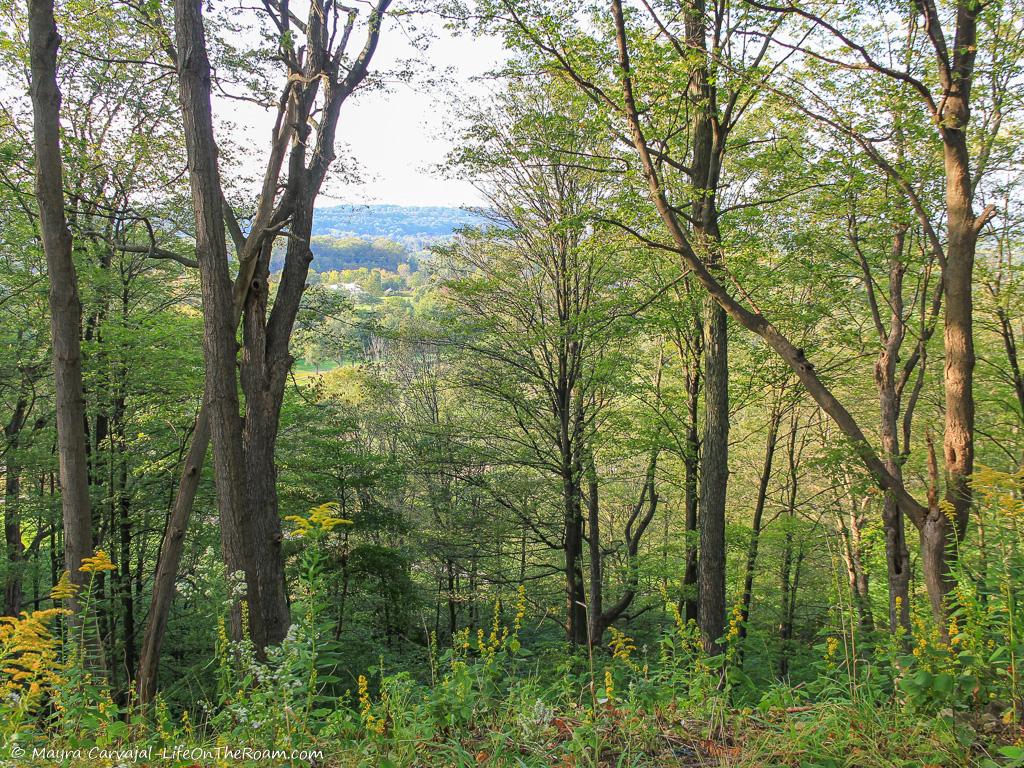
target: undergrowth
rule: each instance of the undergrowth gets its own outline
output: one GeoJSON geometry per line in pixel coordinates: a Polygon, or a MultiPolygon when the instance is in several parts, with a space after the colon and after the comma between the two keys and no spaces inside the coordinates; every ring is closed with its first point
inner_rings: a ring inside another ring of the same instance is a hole
{"type": "Polygon", "coordinates": [[[1022,476],[985,472],[975,481],[985,512],[978,515],[991,555],[983,562],[962,557],[949,627],[937,628],[918,616],[910,635],[861,636],[840,617],[821,633],[812,678],[798,685],[753,686],[740,661],[738,612],[730,623],[723,654],[709,659],[702,652],[695,628],[683,620],[674,601],[663,595],[674,626],[653,645],[641,646],[621,630],[612,629],[607,647],[567,656],[524,647],[520,633],[527,613],[524,589],[494,603],[489,625],[441,639],[433,635],[423,653],[423,674],[387,669],[383,660],[347,685],[338,673],[344,652],[323,620],[325,594],[323,543],[333,528],[346,524],[329,504],[293,521],[307,545],[302,552],[294,624],[285,641],[260,661],[249,643],[228,639],[228,618],[236,592],[228,595],[216,633],[217,696],[194,707],[174,712],[162,699],[144,710],[132,701],[115,702],[104,682],[91,603],[95,575],[113,567],[101,550],[82,567],[89,580],[80,590],[63,577],[51,593],[52,607],[0,620],[0,725],[6,760],[13,765],[119,765],[530,766],[791,766],[795,768],[973,766],[1024,766],[1018,669],[1022,625],[1014,600],[1024,566],[1020,552],[1022,476]]]}

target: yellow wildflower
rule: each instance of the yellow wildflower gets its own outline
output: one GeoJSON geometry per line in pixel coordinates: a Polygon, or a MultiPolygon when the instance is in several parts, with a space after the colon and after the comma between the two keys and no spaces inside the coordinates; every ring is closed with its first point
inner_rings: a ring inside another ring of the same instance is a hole
{"type": "Polygon", "coordinates": [[[513,625],[515,633],[518,633],[521,628],[523,618],[525,617],[526,609],[526,594],[524,584],[519,584],[517,591],[517,608],[513,625]]]}
{"type": "Polygon", "coordinates": [[[826,659],[829,660],[833,659],[836,655],[838,650],[839,642],[836,637],[831,636],[827,638],[826,645],[826,659]]]}
{"type": "Polygon", "coordinates": [[[302,537],[306,537],[330,532],[334,527],[344,524],[352,524],[353,521],[336,516],[341,506],[336,502],[329,502],[310,510],[308,516],[290,515],[284,518],[289,521],[295,523],[297,534],[302,537]]]}
{"type": "Polygon", "coordinates": [[[107,571],[111,571],[116,568],[105,551],[101,549],[95,552],[94,556],[83,559],[80,568],[81,572],[92,573],[107,571]]]}
{"type": "Polygon", "coordinates": [[[955,645],[963,640],[959,637],[960,631],[958,624],[957,618],[954,616],[950,618],[948,630],[951,645],[955,645]]]}
{"type": "Polygon", "coordinates": [[[742,608],[740,604],[735,604],[729,623],[729,629],[726,636],[727,641],[732,641],[739,637],[740,631],[740,626],[742,622],[742,608]]]}
{"type": "Polygon", "coordinates": [[[37,704],[45,689],[61,681],[56,672],[60,665],[57,660],[58,640],[51,634],[48,624],[54,617],[70,613],[65,609],[54,608],[28,613],[23,611],[20,617],[0,617],[0,697],[15,693],[25,694],[20,704],[26,711],[37,704]]]}
{"type": "Polygon", "coordinates": [[[64,571],[58,581],[51,590],[50,597],[55,601],[73,599],[79,589],[78,585],[73,584],[70,580],[70,575],[68,571],[64,571]]]}
{"type": "Polygon", "coordinates": [[[636,649],[633,639],[626,635],[615,627],[610,627],[611,639],[610,644],[613,654],[613,658],[627,663],[632,666],[630,659],[631,655],[636,649]]]}
{"type": "Polygon", "coordinates": [[[368,692],[368,679],[363,675],[359,675],[357,683],[358,685],[358,693],[360,708],[360,712],[363,720],[366,721],[370,715],[371,704],[368,692]]]}

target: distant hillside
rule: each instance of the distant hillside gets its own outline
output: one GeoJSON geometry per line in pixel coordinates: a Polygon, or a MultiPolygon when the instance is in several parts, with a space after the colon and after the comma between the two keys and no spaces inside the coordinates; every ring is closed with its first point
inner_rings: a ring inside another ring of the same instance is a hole
{"type": "MultiPolygon", "coordinates": [[[[430,245],[447,239],[460,227],[485,224],[483,217],[459,208],[435,206],[362,205],[340,205],[315,209],[311,247],[314,258],[311,268],[318,272],[361,268],[380,268],[395,272],[399,264],[407,263],[415,270],[426,254],[425,250],[430,245]]],[[[271,271],[279,271],[283,265],[284,245],[282,241],[276,248],[271,264],[271,271]]]]}
{"type": "Polygon", "coordinates": [[[482,216],[459,208],[434,206],[358,205],[341,205],[315,209],[313,234],[338,237],[348,235],[369,238],[385,237],[404,244],[413,249],[421,248],[429,243],[451,236],[458,227],[483,223],[482,216]]]}

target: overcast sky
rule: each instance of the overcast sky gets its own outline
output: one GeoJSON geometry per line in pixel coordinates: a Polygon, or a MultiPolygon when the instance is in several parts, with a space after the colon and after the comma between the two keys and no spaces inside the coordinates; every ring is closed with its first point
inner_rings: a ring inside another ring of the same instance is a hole
{"type": "MultiPolygon", "coordinates": [[[[386,21],[372,69],[383,72],[416,55],[428,61],[433,71],[428,76],[418,75],[411,84],[395,83],[388,90],[361,92],[343,105],[338,130],[338,162],[354,158],[360,170],[362,184],[333,184],[321,194],[317,205],[376,203],[408,205],[479,205],[482,201],[472,186],[463,181],[447,178],[434,167],[443,161],[452,144],[452,131],[459,126],[453,113],[462,94],[485,94],[489,85],[473,80],[505,60],[499,41],[452,34],[436,22],[417,21],[421,27],[429,27],[434,37],[426,51],[416,52],[407,35],[392,18],[386,21]]],[[[254,175],[264,162],[271,116],[237,101],[221,102],[215,107],[219,118],[231,120],[235,126],[230,132],[242,147],[253,147],[252,155],[246,157],[245,169],[254,175]]]]}

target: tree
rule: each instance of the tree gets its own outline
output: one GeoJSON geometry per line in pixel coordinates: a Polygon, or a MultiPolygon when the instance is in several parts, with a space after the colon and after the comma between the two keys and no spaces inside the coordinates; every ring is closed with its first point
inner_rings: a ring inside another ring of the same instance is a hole
{"type": "MultiPolygon", "coordinates": [[[[504,448],[496,463],[511,462],[558,477],[561,517],[553,538],[544,534],[535,520],[523,520],[541,540],[561,552],[566,604],[566,634],[571,645],[599,644],[606,628],[628,609],[637,592],[630,579],[616,602],[604,605],[602,559],[607,555],[602,544],[598,438],[599,426],[630,368],[622,343],[640,304],[628,286],[616,285],[619,263],[629,249],[592,225],[607,190],[600,161],[591,167],[578,160],[601,155],[586,129],[594,114],[562,89],[545,90],[519,80],[489,108],[475,115],[471,141],[457,159],[472,172],[491,203],[495,224],[488,230],[464,233],[453,247],[444,249],[446,285],[452,308],[465,324],[451,343],[474,363],[460,374],[500,414],[492,440],[504,448]],[[589,589],[583,568],[589,561],[589,589]]],[[[655,435],[633,511],[624,526],[626,556],[632,567],[641,539],[658,507],[655,483],[658,449],[655,435]]]]}
{"type": "MultiPolygon", "coordinates": [[[[993,144],[1006,116],[1006,98],[1020,52],[1020,36],[1011,30],[1020,11],[1013,3],[984,5],[965,0],[945,4],[919,0],[902,21],[908,29],[923,28],[925,45],[918,45],[911,33],[902,49],[894,52],[887,42],[877,44],[864,27],[866,19],[855,6],[842,22],[830,21],[836,9],[830,7],[828,18],[811,3],[803,7],[775,5],[748,0],[751,6],[799,21],[816,40],[829,40],[840,48],[837,56],[827,56],[828,63],[838,72],[861,73],[859,81],[886,80],[906,98],[914,100],[932,124],[932,136],[921,135],[922,140],[938,139],[943,160],[944,201],[934,211],[915,186],[912,166],[904,165],[904,155],[886,156],[886,139],[879,139],[837,113],[824,97],[813,98],[801,109],[832,130],[853,140],[879,171],[907,196],[942,273],[945,421],[943,437],[945,500],[924,505],[910,499],[895,500],[919,530],[923,568],[934,615],[943,627],[948,594],[954,588],[948,561],[966,532],[971,506],[970,475],[973,471],[975,409],[973,383],[975,363],[973,275],[978,240],[986,224],[997,214],[994,203],[975,214],[974,204],[981,190],[993,144]],[[969,126],[973,107],[989,113],[973,140],[969,126]],[[987,87],[976,92],[974,87],[980,79],[987,87]],[[980,55],[983,70],[976,67],[980,55]]],[[[823,58],[803,43],[796,47],[812,61],[823,58]]],[[[891,437],[882,450],[896,456],[891,437]]],[[[902,479],[889,471],[889,475],[902,488],[902,479]]],[[[891,404],[892,398],[883,391],[883,400],[891,404]]],[[[799,100],[808,92],[801,87],[799,100]]],[[[891,341],[899,334],[892,328],[891,341]]]]}
{"type": "Polygon", "coordinates": [[[40,236],[47,261],[54,379],[64,535],[65,564],[73,583],[82,584],[85,578],[79,570],[83,559],[92,555],[92,524],[88,472],[81,356],[81,307],[76,270],[72,257],[72,240],[65,216],[62,161],[60,145],[60,92],[57,85],[57,52],[60,40],[55,24],[53,0],[30,0],[29,20],[36,173],[36,198],[38,203],[40,236]]]}

